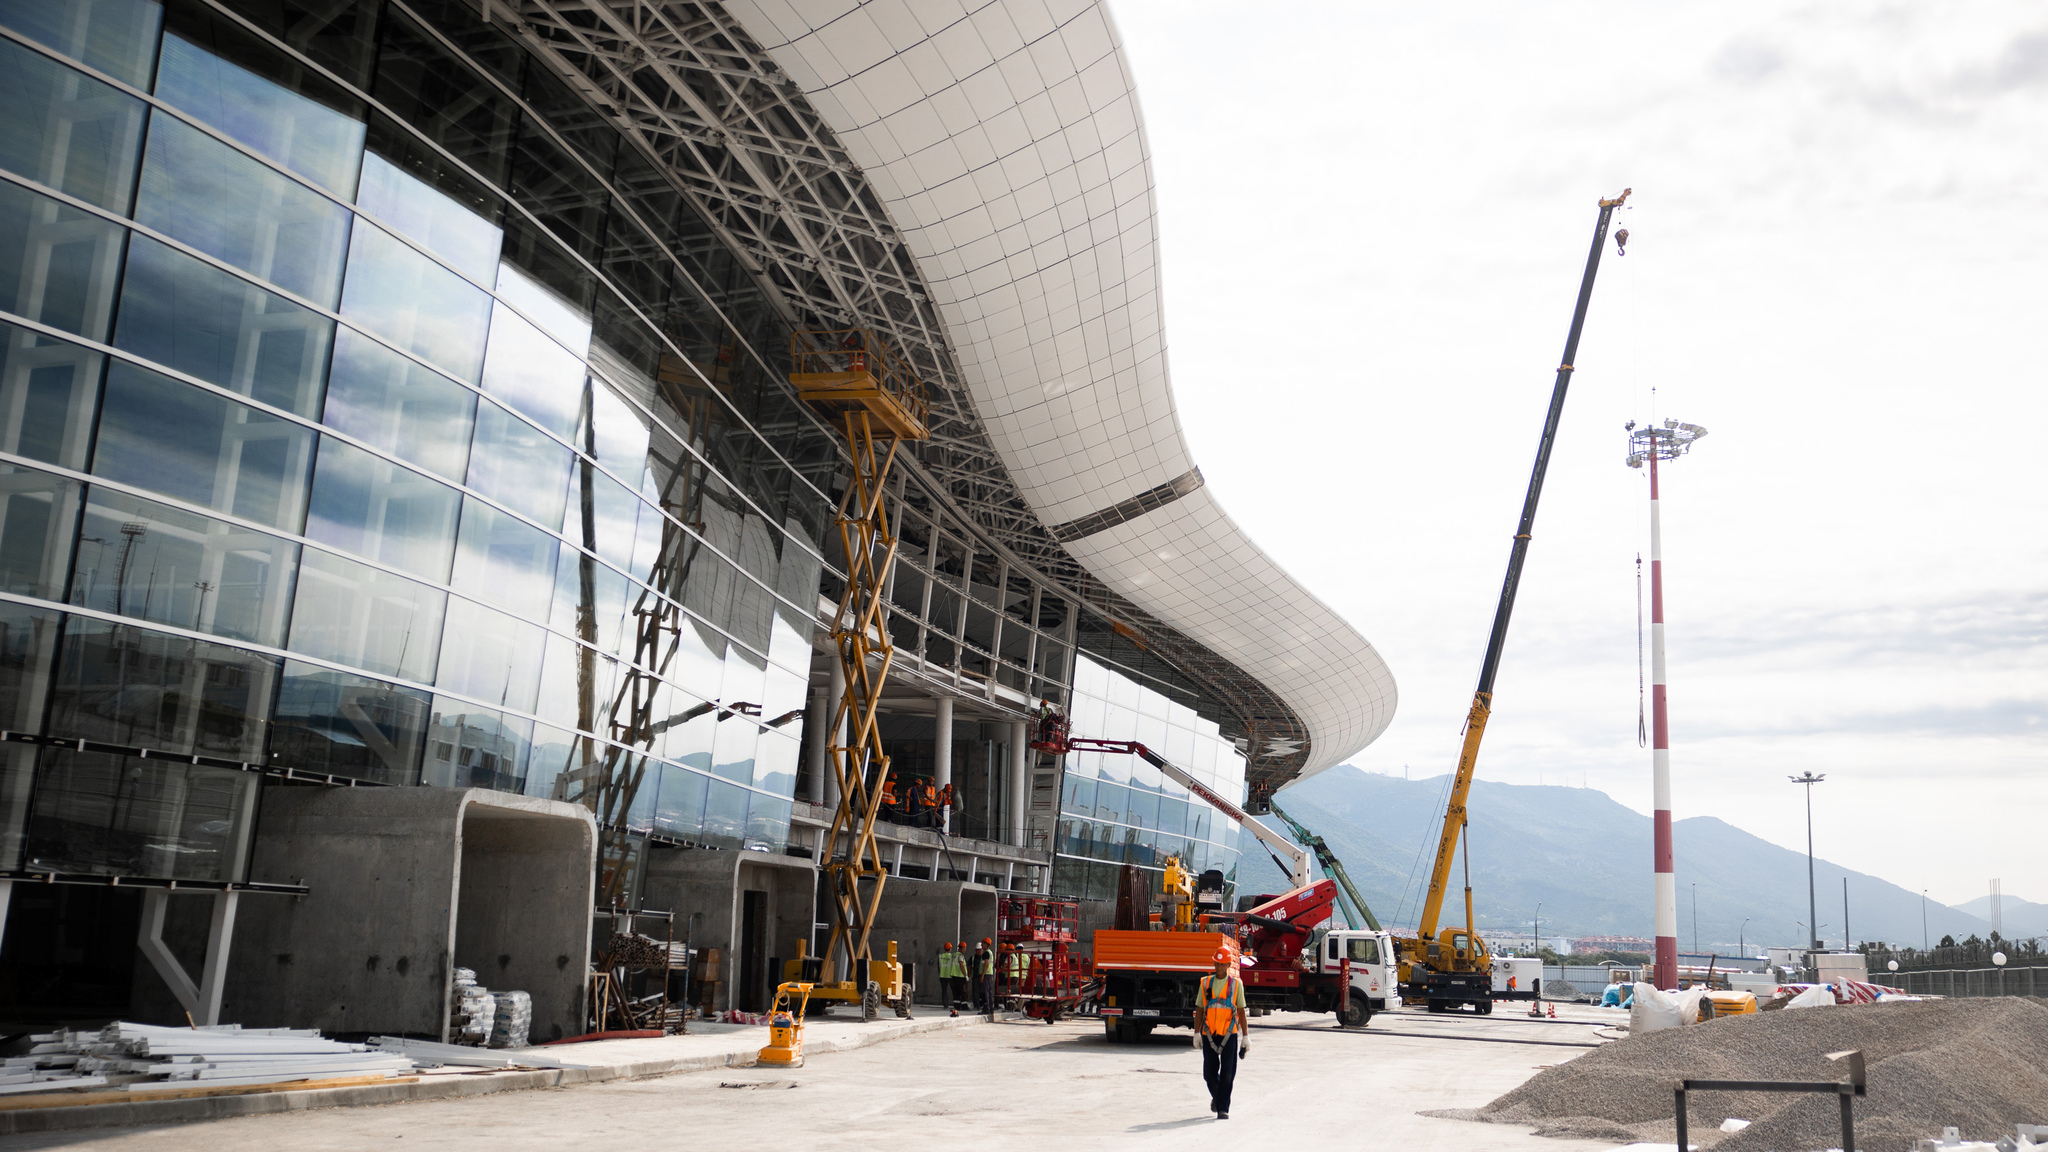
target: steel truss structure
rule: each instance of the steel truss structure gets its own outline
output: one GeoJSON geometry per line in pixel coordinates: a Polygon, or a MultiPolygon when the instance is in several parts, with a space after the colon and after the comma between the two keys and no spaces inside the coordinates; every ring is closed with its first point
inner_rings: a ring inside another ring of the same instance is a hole
{"type": "Polygon", "coordinates": [[[902,353],[931,391],[930,436],[900,462],[938,504],[984,533],[1012,560],[1039,573],[1106,618],[1114,632],[1182,674],[1222,709],[1219,724],[1247,753],[1250,803],[1257,812],[1274,789],[1294,778],[1307,759],[1309,734],[1303,721],[1278,695],[1241,669],[1136,606],[1091,576],[1022,499],[973,408],[942,324],[907,248],[863,174],[795,84],[719,4],[702,0],[471,0],[485,20],[505,26],[625,134],[694,205],[792,329],[850,327],[873,330],[902,353]]]}

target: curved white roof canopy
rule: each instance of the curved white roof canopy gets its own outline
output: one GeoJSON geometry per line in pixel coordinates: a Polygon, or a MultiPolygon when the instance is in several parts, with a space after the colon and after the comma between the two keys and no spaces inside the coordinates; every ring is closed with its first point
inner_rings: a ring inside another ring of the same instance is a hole
{"type": "Polygon", "coordinates": [[[1366,639],[1268,559],[1202,487],[1173,407],[1164,342],[1153,187],[1138,100],[1113,22],[1102,4],[1083,0],[867,0],[727,0],[724,6],[796,84],[857,163],[913,255],[952,344],[978,416],[1026,503],[1089,571],[1118,593],[1256,677],[1296,711],[1311,735],[1302,777],[1341,762],[1376,738],[1391,721],[1398,696],[1390,670],[1366,639]]]}

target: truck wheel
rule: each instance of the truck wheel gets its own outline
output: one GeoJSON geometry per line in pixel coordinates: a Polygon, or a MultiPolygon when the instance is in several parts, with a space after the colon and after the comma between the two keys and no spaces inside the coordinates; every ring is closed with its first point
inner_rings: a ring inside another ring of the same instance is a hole
{"type": "Polygon", "coordinates": [[[1120,1028],[1120,1021],[1113,1019],[1104,1019],[1104,1028],[1105,1040],[1110,1043],[1120,1043],[1122,1039],[1120,1028]]]}
{"type": "Polygon", "coordinates": [[[1363,997],[1353,996],[1340,1014],[1341,1026],[1348,1028],[1361,1028],[1366,1026],[1371,1016],[1371,1011],[1363,997]]]}
{"type": "Polygon", "coordinates": [[[1433,1014],[1440,1014],[1448,1011],[1448,1004],[1444,1001],[1436,999],[1431,999],[1427,1001],[1427,1011],[1433,1014]]]}
{"type": "Polygon", "coordinates": [[[1490,1015],[1494,1006],[1491,1000],[1485,1001],[1475,1001],[1474,1006],[1476,1013],[1482,1015],[1490,1015]]]}

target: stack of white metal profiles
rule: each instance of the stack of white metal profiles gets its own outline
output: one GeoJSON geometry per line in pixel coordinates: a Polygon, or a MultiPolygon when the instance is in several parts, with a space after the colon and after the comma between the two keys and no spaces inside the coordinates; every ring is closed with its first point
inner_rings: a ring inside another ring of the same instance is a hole
{"type": "Polygon", "coordinates": [[[135,1093],[348,1078],[387,1078],[413,1070],[414,1062],[406,1056],[322,1038],[317,1031],[298,1029],[245,1029],[236,1024],[184,1029],[116,1021],[97,1031],[60,1031],[35,1036],[30,1055],[8,1058],[0,1082],[0,1092],[23,1092],[95,1087],[135,1093]]]}

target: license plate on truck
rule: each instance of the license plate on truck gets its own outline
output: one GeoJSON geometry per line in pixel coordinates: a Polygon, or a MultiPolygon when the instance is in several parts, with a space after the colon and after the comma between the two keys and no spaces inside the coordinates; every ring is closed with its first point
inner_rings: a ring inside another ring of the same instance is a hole
{"type": "Polygon", "coordinates": [[[1160,1011],[1156,1009],[1135,1009],[1130,1013],[1134,1017],[1159,1017],[1160,1011]]]}

